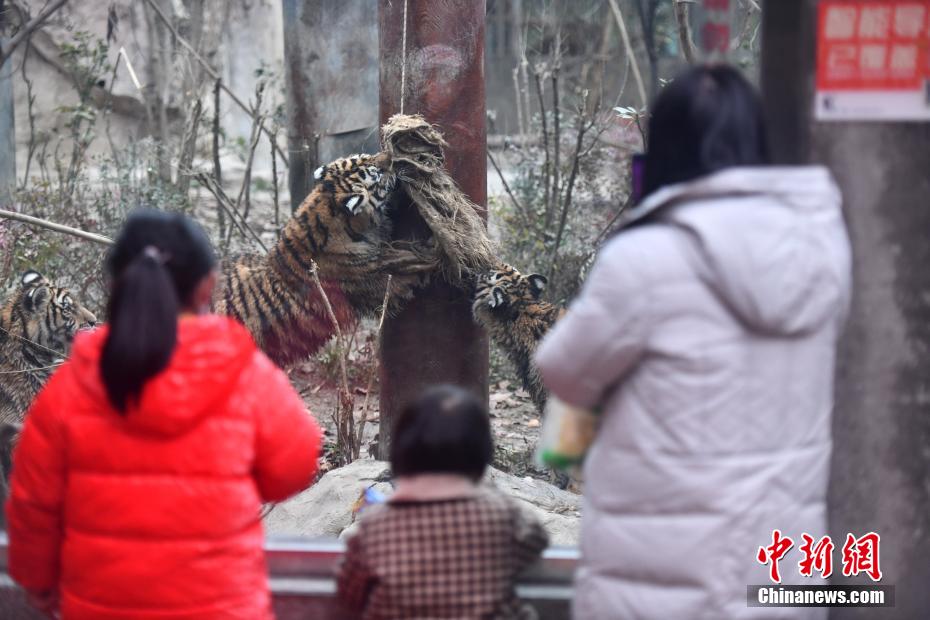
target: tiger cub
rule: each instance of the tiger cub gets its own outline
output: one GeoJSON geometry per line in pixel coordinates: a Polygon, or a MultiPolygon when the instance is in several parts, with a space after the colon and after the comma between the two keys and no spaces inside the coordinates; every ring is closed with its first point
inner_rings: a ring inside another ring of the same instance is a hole
{"type": "MultiPolygon", "coordinates": [[[[13,453],[17,439],[21,430],[21,424],[16,423],[0,422],[0,505],[4,505],[9,494],[9,480],[12,469],[12,461],[13,453]]],[[[0,510],[0,529],[5,529],[6,525],[5,514],[5,510],[0,510]]]]}
{"type": "Polygon", "coordinates": [[[280,366],[287,366],[318,351],[335,332],[328,310],[311,276],[311,260],[317,265],[320,279],[341,329],[349,329],[361,316],[374,314],[383,302],[388,276],[392,274],[391,301],[393,308],[411,297],[415,288],[426,283],[428,275],[439,266],[435,249],[426,242],[392,241],[387,201],[396,184],[388,156],[363,154],[337,160],[314,171],[316,185],[285,226],[276,245],[265,255],[248,255],[223,263],[218,287],[214,295],[214,310],[233,316],[247,327],[260,347],[280,366]]]}
{"type": "Polygon", "coordinates": [[[19,288],[0,310],[0,398],[0,423],[14,423],[22,421],[27,407],[56,367],[67,355],[77,330],[94,327],[98,319],[78,302],[68,289],[53,285],[38,272],[30,270],[21,275],[19,288]]]}
{"type": "Polygon", "coordinates": [[[548,394],[543,386],[533,359],[538,344],[554,323],[564,314],[565,310],[542,300],[541,296],[547,284],[547,278],[537,274],[525,276],[509,265],[501,263],[498,267],[479,278],[473,303],[473,313],[475,318],[488,332],[493,342],[503,349],[516,368],[524,388],[530,395],[537,409],[543,413],[548,394]]]}

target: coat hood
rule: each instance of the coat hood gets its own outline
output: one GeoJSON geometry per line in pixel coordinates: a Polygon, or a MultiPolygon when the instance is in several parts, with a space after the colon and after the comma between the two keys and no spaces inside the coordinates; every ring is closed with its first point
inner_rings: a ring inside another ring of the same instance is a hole
{"type": "MultiPolygon", "coordinates": [[[[152,434],[172,436],[182,434],[210,413],[227,397],[257,350],[252,338],[242,325],[229,318],[216,316],[179,318],[176,346],[168,367],[146,383],[137,403],[129,408],[125,416],[127,425],[152,434]]],[[[75,341],[71,360],[79,386],[107,413],[117,414],[109,401],[102,382],[99,366],[102,349],[109,331],[105,326],[92,332],[80,334],[75,341]]]]}
{"type": "Polygon", "coordinates": [[[766,168],[734,168],[690,182],[667,187],[655,193],[630,212],[629,224],[650,215],[658,221],[678,226],[693,238],[698,275],[743,323],[755,331],[785,336],[798,335],[814,329],[835,315],[837,307],[847,308],[850,273],[850,250],[842,217],[840,192],[828,170],[822,167],[766,168]]]}

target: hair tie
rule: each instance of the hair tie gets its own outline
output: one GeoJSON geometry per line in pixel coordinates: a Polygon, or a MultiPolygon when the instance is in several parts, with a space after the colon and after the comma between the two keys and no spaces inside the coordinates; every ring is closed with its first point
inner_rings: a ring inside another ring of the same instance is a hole
{"type": "Polygon", "coordinates": [[[170,256],[152,244],[143,248],[143,253],[145,256],[154,260],[163,266],[169,260],[170,256]]]}

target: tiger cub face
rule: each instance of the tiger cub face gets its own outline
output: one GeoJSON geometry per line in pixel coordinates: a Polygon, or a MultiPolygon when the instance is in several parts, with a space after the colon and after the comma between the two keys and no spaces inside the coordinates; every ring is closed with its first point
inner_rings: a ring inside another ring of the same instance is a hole
{"type": "Polygon", "coordinates": [[[388,199],[396,184],[395,178],[390,169],[390,160],[386,154],[369,155],[365,154],[358,154],[339,159],[316,169],[313,177],[333,194],[335,203],[345,209],[350,216],[368,215],[376,219],[383,215],[388,199]]]}
{"type": "Polygon", "coordinates": [[[478,279],[473,306],[473,313],[478,320],[487,326],[493,322],[510,321],[525,313],[541,303],[541,297],[547,285],[547,280],[543,275],[535,274],[525,276],[511,266],[503,263],[495,269],[489,271],[478,279]]]}
{"type": "Polygon", "coordinates": [[[549,330],[564,313],[564,309],[541,299],[547,283],[546,278],[538,274],[524,275],[509,265],[501,264],[478,279],[473,306],[474,317],[487,331],[492,341],[505,352],[513,364],[525,390],[529,393],[538,410],[543,413],[548,395],[533,361],[533,356],[539,343],[549,330]]]}
{"type": "Polygon", "coordinates": [[[30,347],[32,353],[44,358],[52,353],[47,349],[67,355],[76,333],[80,330],[95,327],[97,320],[95,315],[81,305],[67,288],[55,286],[38,272],[30,270],[24,273],[20,280],[20,288],[0,311],[0,327],[14,335],[1,334],[8,339],[12,339],[12,345],[17,348],[22,344],[36,343],[42,347],[30,347]]]}

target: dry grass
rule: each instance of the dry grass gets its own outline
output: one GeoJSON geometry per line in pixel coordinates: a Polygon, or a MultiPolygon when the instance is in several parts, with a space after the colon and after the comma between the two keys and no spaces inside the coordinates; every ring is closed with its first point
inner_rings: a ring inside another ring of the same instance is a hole
{"type": "Polygon", "coordinates": [[[442,276],[452,284],[458,286],[468,285],[476,275],[494,266],[497,260],[484,223],[479,214],[480,208],[468,199],[445,169],[443,149],[448,146],[441,133],[420,115],[398,115],[391,117],[382,128],[383,149],[391,156],[395,173],[421,216],[432,232],[442,260],[442,276]]]}

